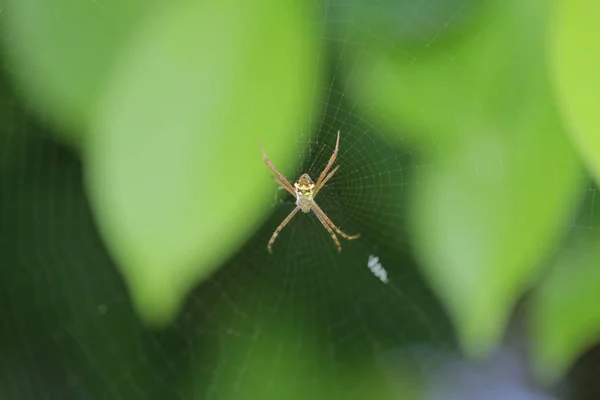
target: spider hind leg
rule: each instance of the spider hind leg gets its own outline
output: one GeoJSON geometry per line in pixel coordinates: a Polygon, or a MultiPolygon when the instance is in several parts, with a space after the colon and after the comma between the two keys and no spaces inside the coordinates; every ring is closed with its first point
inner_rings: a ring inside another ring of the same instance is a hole
{"type": "Polygon", "coordinates": [[[272,246],[277,238],[277,237],[280,232],[289,222],[300,209],[301,208],[295,207],[288,215],[280,224],[273,233],[268,243],[267,248],[268,252],[272,255],[272,246]]]}

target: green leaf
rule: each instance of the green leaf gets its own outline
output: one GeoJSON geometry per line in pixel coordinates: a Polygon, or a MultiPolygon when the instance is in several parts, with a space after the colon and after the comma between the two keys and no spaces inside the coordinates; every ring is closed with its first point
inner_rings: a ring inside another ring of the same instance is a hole
{"type": "Polygon", "coordinates": [[[127,294],[117,273],[97,234],[83,186],[79,161],[52,142],[31,139],[27,160],[35,160],[35,168],[17,166],[9,171],[0,171],[3,191],[11,195],[0,198],[0,214],[3,228],[0,232],[0,242],[5,246],[1,254],[0,289],[3,298],[0,344],[3,398],[23,398],[24,389],[34,376],[39,385],[28,389],[28,398],[42,398],[51,393],[60,393],[60,398],[78,398],[91,396],[96,399],[128,398],[151,398],[165,383],[155,378],[168,376],[173,368],[165,366],[163,345],[142,326],[127,300],[127,294]],[[11,397],[11,386],[21,389],[11,397]]]}
{"type": "Polygon", "coordinates": [[[533,352],[536,370],[542,380],[549,382],[555,381],[561,377],[581,353],[600,340],[600,304],[597,297],[600,292],[600,238],[597,234],[583,238],[578,237],[569,245],[568,250],[563,251],[533,294],[529,305],[530,321],[532,329],[533,352]]]}
{"type": "Polygon", "coordinates": [[[150,11],[156,12],[156,5],[160,0],[141,1],[137,0],[114,0],[92,1],[66,0],[43,1],[35,0],[4,0],[5,6],[0,12],[0,18],[10,71],[28,101],[32,102],[40,113],[48,117],[59,128],[55,131],[72,144],[79,144],[86,133],[87,123],[102,92],[103,85],[120,49],[140,20],[150,11]]]}
{"type": "Polygon", "coordinates": [[[409,212],[416,251],[425,272],[453,319],[464,350],[472,356],[485,355],[498,343],[515,301],[535,276],[540,263],[566,222],[580,170],[576,157],[563,133],[552,99],[546,74],[545,33],[547,15],[545,2],[488,1],[480,5],[470,22],[455,27],[450,33],[440,27],[440,34],[419,46],[374,39],[348,40],[349,61],[346,65],[352,71],[351,94],[367,107],[366,113],[393,134],[402,134],[421,150],[419,184],[415,188],[409,212]],[[367,54],[356,43],[373,45],[367,54]]]}
{"type": "Polygon", "coordinates": [[[314,18],[304,2],[289,0],[274,3],[263,0],[251,4],[241,0],[226,2],[189,2],[171,5],[146,23],[131,44],[111,80],[109,89],[96,120],[87,158],[90,192],[101,230],[124,275],[139,313],[148,324],[162,325],[168,323],[176,314],[187,293],[199,282],[206,278],[248,237],[269,211],[268,203],[272,198],[272,174],[263,162],[259,143],[263,140],[268,154],[275,161],[293,158],[294,138],[307,123],[313,92],[320,86],[314,18]]]}
{"type": "Polygon", "coordinates": [[[501,135],[484,135],[465,144],[464,149],[449,156],[432,161],[413,195],[410,211],[414,243],[425,273],[446,306],[455,324],[464,350],[471,356],[485,355],[495,347],[502,336],[506,322],[517,299],[535,277],[541,262],[564,228],[572,208],[573,192],[580,171],[576,160],[547,102],[540,98],[540,109],[524,111],[528,120],[501,135]]]}
{"type": "Polygon", "coordinates": [[[600,182],[600,113],[598,113],[598,93],[600,93],[600,77],[598,73],[600,66],[600,43],[597,39],[600,35],[600,27],[597,22],[600,17],[600,3],[583,0],[557,0],[555,4],[550,42],[550,60],[553,70],[553,75],[557,93],[557,99],[573,140],[587,165],[594,175],[597,182],[600,182]]]}
{"type": "MultiPolygon", "coordinates": [[[[544,8],[535,2],[512,1],[475,2],[438,6],[446,16],[431,11],[429,5],[421,5],[422,10],[412,12],[418,14],[418,20],[435,21],[439,26],[426,26],[418,35],[422,41],[406,43],[394,37],[381,38],[385,31],[381,26],[366,27],[353,23],[348,34],[352,38],[344,41],[343,71],[348,80],[348,91],[357,101],[361,112],[403,141],[407,140],[422,151],[436,153],[449,148],[460,147],[463,141],[482,134],[492,118],[503,125],[510,124],[506,117],[519,112],[524,96],[529,96],[529,73],[541,73],[529,66],[533,64],[539,66],[539,38],[545,17],[544,8]]],[[[387,13],[378,9],[389,26],[393,17],[403,21],[407,17],[390,9],[387,13]]],[[[399,21],[387,29],[393,32],[403,31],[397,26],[411,24],[399,21]]],[[[411,4],[410,9],[420,7],[411,4]]],[[[393,7],[391,2],[384,7],[393,7]]]]}
{"type": "MultiPolygon", "coordinates": [[[[254,296],[255,301],[249,299],[243,305],[244,312],[232,312],[229,304],[225,310],[217,306],[216,314],[232,334],[217,333],[211,337],[191,341],[188,352],[192,355],[190,376],[186,377],[180,386],[190,388],[189,398],[206,399],[216,392],[223,399],[299,400],[310,399],[321,400],[338,399],[357,400],[368,399],[389,400],[394,399],[415,400],[420,398],[421,387],[413,382],[417,372],[414,366],[399,365],[401,361],[380,365],[365,354],[357,359],[341,356],[336,359],[330,354],[337,346],[312,321],[305,311],[302,306],[278,297],[280,309],[274,310],[263,306],[265,297],[254,296]],[[224,349],[227,355],[226,362],[220,360],[216,365],[212,364],[214,357],[207,356],[207,349],[224,349]],[[213,373],[207,380],[207,367],[212,365],[219,373],[219,379],[214,379],[213,373]],[[280,312],[279,310],[293,308],[297,311],[293,314],[280,312]]],[[[267,288],[260,294],[278,295],[267,288]]]]}
{"type": "MultiPolygon", "coordinates": [[[[545,21],[523,23],[525,12],[530,10],[513,4],[513,13],[507,13],[508,5],[498,18],[510,18],[500,24],[506,29],[505,40],[512,44],[495,49],[498,63],[512,60],[501,81],[506,87],[497,92],[494,85],[478,84],[468,90],[467,98],[478,98],[482,104],[462,111],[460,118],[445,120],[439,115],[440,129],[462,129],[466,131],[450,148],[442,149],[438,155],[432,154],[424,162],[428,167],[413,195],[413,203],[410,209],[415,246],[427,276],[451,314],[464,350],[472,356],[485,355],[497,345],[516,300],[528,286],[536,274],[543,259],[564,228],[572,209],[573,189],[579,184],[580,166],[561,125],[553,104],[549,83],[546,78],[543,34],[545,21]],[[518,34],[517,44],[512,38],[518,34]]],[[[478,50],[483,52],[484,64],[489,66],[488,49],[495,41],[472,48],[471,63],[478,63],[478,50]]],[[[438,82],[440,91],[453,90],[454,83],[438,82]]],[[[488,69],[489,82],[498,79],[496,69],[488,69]]]]}
{"type": "Polygon", "coordinates": [[[0,75],[0,170],[5,169],[19,168],[24,166],[31,162],[30,158],[23,156],[34,149],[30,146],[33,142],[31,134],[36,133],[36,128],[33,124],[29,122],[27,113],[21,107],[15,103],[14,95],[4,80],[0,75]]]}

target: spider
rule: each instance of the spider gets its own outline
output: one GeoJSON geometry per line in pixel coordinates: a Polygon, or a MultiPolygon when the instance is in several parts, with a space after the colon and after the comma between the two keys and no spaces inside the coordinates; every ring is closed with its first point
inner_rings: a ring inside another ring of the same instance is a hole
{"type": "Polygon", "coordinates": [[[307,173],[302,174],[292,186],[285,176],[278,171],[267,157],[262,142],[261,146],[264,162],[277,175],[273,177],[276,183],[286,190],[296,198],[296,206],[275,230],[270,239],[267,246],[268,251],[272,254],[272,246],[281,230],[286,226],[298,211],[305,213],[313,211],[318,219],[330,235],[337,248],[338,252],[341,252],[341,245],[334,231],[343,237],[348,240],[357,239],[361,234],[350,236],[340,230],[327,216],[314,200],[319,191],[325,184],[335,173],[339,169],[339,165],[330,172],[329,171],[336,159],[338,152],[340,136],[340,131],[338,131],[335,149],[328,163],[315,184],[307,173]]]}

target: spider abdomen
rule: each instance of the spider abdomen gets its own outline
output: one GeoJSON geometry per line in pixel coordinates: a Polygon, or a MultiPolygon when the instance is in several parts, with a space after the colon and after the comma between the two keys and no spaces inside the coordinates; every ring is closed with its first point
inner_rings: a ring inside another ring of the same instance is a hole
{"type": "Polygon", "coordinates": [[[297,195],[296,204],[301,210],[301,211],[305,213],[309,213],[311,210],[313,203],[312,195],[308,196],[304,195],[297,195]]]}

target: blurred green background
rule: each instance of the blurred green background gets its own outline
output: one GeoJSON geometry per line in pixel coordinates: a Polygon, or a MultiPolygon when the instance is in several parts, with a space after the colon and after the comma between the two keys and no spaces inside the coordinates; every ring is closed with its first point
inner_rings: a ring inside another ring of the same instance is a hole
{"type": "Polygon", "coordinates": [[[426,0],[226,1],[51,0],[0,0],[0,398],[5,399],[584,399],[600,398],[596,375],[600,365],[600,202],[596,201],[600,176],[600,79],[599,4],[583,0],[521,1],[426,0]],[[299,213],[280,234],[270,255],[265,247],[274,229],[294,207],[294,198],[276,186],[259,150],[261,141],[274,165],[292,181],[305,172],[316,179],[332,153],[337,130],[341,131],[338,171],[316,199],[325,212],[344,232],[362,234],[359,240],[342,242],[340,255],[315,216],[299,213]]]}

